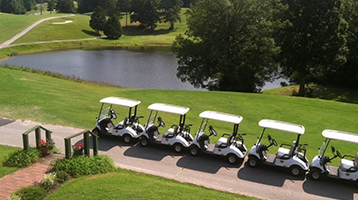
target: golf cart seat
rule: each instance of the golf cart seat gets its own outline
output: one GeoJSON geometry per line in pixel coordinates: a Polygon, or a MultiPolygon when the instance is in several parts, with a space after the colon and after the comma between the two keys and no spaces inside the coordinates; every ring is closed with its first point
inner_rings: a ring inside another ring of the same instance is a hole
{"type": "Polygon", "coordinates": [[[168,138],[172,138],[176,135],[177,135],[178,130],[178,126],[173,125],[172,127],[174,126],[175,128],[170,128],[163,136],[163,137],[168,138]]]}
{"type": "Polygon", "coordinates": [[[296,141],[293,141],[292,145],[291,143],[291,148],[289,149],[281,147],[278,150],[277,155],[276,153],[277,158],[282,159],[288,159],[293,156],[296,148],[296,141]]]}
{"type": "Polygon", "coordinates": [[[342,158],[341,160],[340,167],[342,171],[353,172],[357,171],[358,169],[358,153],[357,153],[354,158],[354,160],[350,160],[342,158]]]}
{"type": "Polygon", "coordinates": [[[230,141],[233,136],[231,135],[227,138],[221,137],[215,145],[215,147],[221,148],[225,148],[229,145],[230,141]]]}

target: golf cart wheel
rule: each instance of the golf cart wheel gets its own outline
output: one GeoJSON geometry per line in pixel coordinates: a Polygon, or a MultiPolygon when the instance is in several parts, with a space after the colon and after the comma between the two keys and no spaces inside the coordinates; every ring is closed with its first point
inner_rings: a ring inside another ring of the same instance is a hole
{"type": "Polygon", "coordinates": [[[317,168],[312,168],[314,169],[311,169],[309,173],[311,178],[314,180],[318,180],[322,178],[321,170],[317,168]]]}
{"type": "Polygon", "coordinates": [[[230,164],[234,164],[237,163],[239,158],[234,154],[228,154],[227,157],[227,159],[230,164]]]}
{"type": "Polygon", "coordinates": [[[173,147],[175,152],[179,153],[182,152],[183,148],[183,145],[179,143],[175,143],[173,147]]]}
{"type": "Polygon", "coordinates": [[[248,162],[249,166],[254,168],[259,166],[259,162],[260,162],[258,158],[256,156],[250,155],[252,156],[249,156],[248,162]]]}
{"type": "Polygon", "coordinates": [[[191,146],[189,149],[191,155],[194,156],[195,156],[199,154],[199,150],[198,147],[194,146],[191,146]]]}
{"type": "Polygon", "coordinates": [[[132,141],[132,137],[128,134],[125,134],[123,137],[124,142],[128,144],[129,143],[132,141]]]}
{"type": "Polygon", "coordinates": [[[303,172],[302,168],[296,165],[294,165],[290,167],[290,173],[294,176],[298,176],[302,174],[303,174],[303,172]]]}
{"type": "Polygon", "coordinates": [[[148,146],[149,141],[148,140],[145,136],[141,136],[143,137],[140,137],[140,145],[144,147],[147,146],[148,146]]]}

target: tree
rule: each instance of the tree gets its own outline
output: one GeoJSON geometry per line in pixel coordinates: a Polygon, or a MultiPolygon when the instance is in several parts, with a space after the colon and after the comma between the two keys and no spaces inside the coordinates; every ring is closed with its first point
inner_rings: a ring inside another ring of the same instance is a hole
{"type": "Polygon", "coordinates": [[[92,0],[80,0],[76,1],[78,2],[77,12],[82,13],[91,12],[95,10],[93,9],[95,9],[97,5],[94,4],[96,3],[92,0]]]}
{"type": "Polygon", "coordinates": [[[91,28],[96,31],[97,34],[100,35],[99,31],[103,31],[106,23],[106,14],[102,7],[98,6],[97,7],[94,11],[91,16],[90,22],[89,23],[91,28]]]}
{"type": "Polygon", "coordinates": [[[181,0],[162,0],[161,5],[161,9],[163,9],[163,12],[160,14],[163,16],[164,22],[170,22],[171,25],[170,28],[172,31],[174,28],[174,23],[178,21],[181,22],[181,18],[180,16],[181,12],[181,8],[183,5],[183,1],[181,0]]]}
{"type": "Polygon", "coordinates": [[[24,6],[23,5],[23,1],[21,0],[2,0],[1,3],[1,11],[5,13],[21,14],[25,14],[26,12],[26,10],[24,6]]]}
{"type": "Polygon", "coordinates": [[[34,0],[23,0],[23,4],[26,10],[27,11],[31,11],[34,6],[36,5],[36,1],[34,0]]]}
{"type": "Polygon", "coordinates": [[[299,95],[304,97],[305,91],[305,83],[311,78],[319,77],[324,75],[331,71],[337,70],[337,66],[342,65],[345,61],[345,55],[347,51],[346,44],[346,36],[347,24],[341,14],[341,1],[337,0],[311,1],[313,0],[283,0],[283,4],[288,7],[279,17],[281,21],[286,22],[284,26],[280,27],[277,36],[277,42],[281,47],[280,59],[282,68],[285,75],[289,77],[295,82],[299,83],[299,95]]]}
{"type": "Polygon", "coordinates": [[[57,12],[62,13],[74,13],[75,11],[74,4],[72,0],[58,0],[56,6],[56,8],[57,12]]]}
{"type": "Polygon", "coordinates": [[[123,32],[122,29],[121,24],[119,20],[119,17],[115,15],[112,15],[107,21],[105,24],[103,32],[108,37],[106,38],[113,39],[117,39],[121,37],[123,32]]]}
{"type": "Polygon", "coordinates": [[[130,12],[132,13],[130,17],[130,21],[133,23],[134,22],[140,22],[142,27],[146,29],[154,30],[156,27],[158,22],[160,22],[159,8],[161,0],[133,0],[131,1],[131,5],[130,12]]]}
{"type": "Polygon", "coordinates": [[[183,82],[187,81],[196,87],[206,88],[211,90],[239,91],[244,92],[254,92],[259,91],[266,81],[270,81],[277,66],[274,61],[274,57],[278,50],[274,44],[274,40],[271,36],[273,31],[271,24],[272,1],[264,0],[223,0],[219,1],[215,0],[201,0],[196,3],[188,13],[187,20],[188,30],[184,36],[182,35],[177,36],[173,44],[172,48],[178,59],[178,69],[177,76],[183,82]]]}
{"type": "Polygon", "coordinates": [[[47,0],[47,11],[51,12],[50,13],[50,15],[55,8],[56,4],[56,0],[47,0]]]}

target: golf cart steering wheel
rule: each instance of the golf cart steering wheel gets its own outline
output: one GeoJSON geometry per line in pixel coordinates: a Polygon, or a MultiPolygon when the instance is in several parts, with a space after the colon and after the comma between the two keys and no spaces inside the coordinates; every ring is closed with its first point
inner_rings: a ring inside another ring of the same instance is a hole
{"type": "Polygon", "coordinates": [[[272,138],[271,135],[268,135],[268,139],[271,145],[274,144],[272,145],[277,146],[278,145],[276,141],[274,141],[276,140],[272,138]]]}
{"type": "Polygon", "coordinates": [[[117,119],[117,116],[114,110],[112,108],[110,112],[111,114],[111,118],[116,119],[117,119]]]}
{"type": "Polygon", "coordinates": [[[158,125],[159,123],[158,127],[163,126],[161,127],[165,127],[165,124],[161,117],[158,117],[158,125]]]}
{"type": "Polygon", "coordinates": [[[210,137],[212,135],[217,136],[217,134],[212,125],[209,126],[210,137]]]}
{"type": "Polygon", "coordinates": [[[343,158],[342,157],[341,153],[340,153],[337,149],[336,154],[339,158],[343,158]]]}

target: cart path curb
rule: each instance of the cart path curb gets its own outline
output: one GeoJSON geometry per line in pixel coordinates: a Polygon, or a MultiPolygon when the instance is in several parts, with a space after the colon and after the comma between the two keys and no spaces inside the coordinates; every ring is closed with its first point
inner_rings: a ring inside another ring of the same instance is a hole
{"type": "Polygon", "coordinates": [[[54,160],[65,156],[61,154],[52,154],[45,157],[40,158],[36,163],[28,167],[24,168],[21,169],[12,173],[1,178],[0,179],[0,199],[5,200],[9,198],[12,193],[16,192],[20,188],[34,184],[34,181],[39,182],[43,179],[44,175],[50,173],[53,167],[49,164],[54,160]]]}

